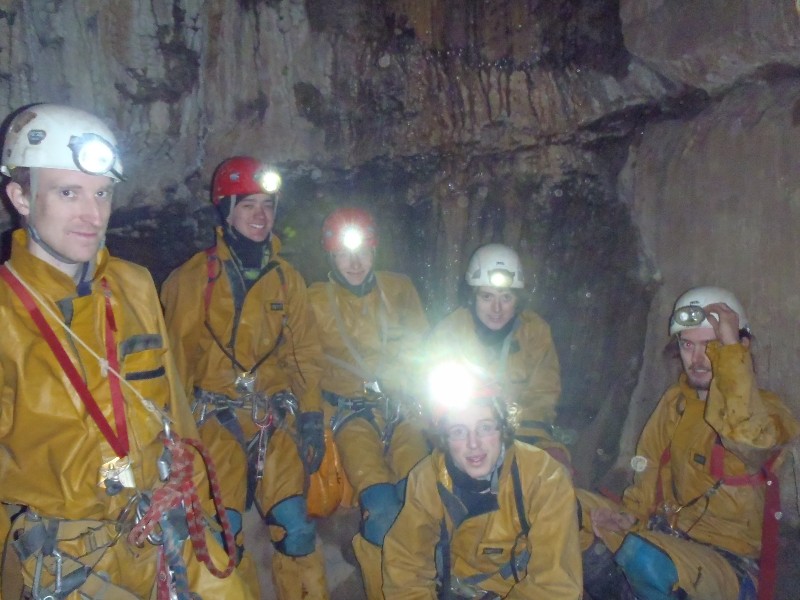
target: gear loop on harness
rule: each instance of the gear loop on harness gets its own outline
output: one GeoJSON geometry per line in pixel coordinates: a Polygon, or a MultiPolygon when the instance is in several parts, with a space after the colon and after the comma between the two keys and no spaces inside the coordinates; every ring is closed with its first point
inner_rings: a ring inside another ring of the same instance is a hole
{"type": "Polygon", "coordinates": [[[334,437],[344,425],[355,418],[363,418],[371,424],[380,437],[384,450],[384,454],[388,452],[395,428],[403,421],[404,416],[403,405],[380,391],[377,382],[365,384],[364,391],[364,396],[352,397],[347,397],[323,390],[323,398],[330,404],[336,406],[336,413],[332,416],[329,424],[334,437]],[[382,427],[376,422],[376,413],[382,417],[384,422],[382,427]]]}

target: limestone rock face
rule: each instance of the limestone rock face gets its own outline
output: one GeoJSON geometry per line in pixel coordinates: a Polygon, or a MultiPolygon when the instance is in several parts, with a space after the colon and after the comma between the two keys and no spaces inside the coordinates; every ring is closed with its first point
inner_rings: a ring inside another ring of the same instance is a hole
{"type": "Polygon", "coordinates": [[[696,2],[689,0],[619,0],[620,14],[626,49],[668,79],[715,93],[725,90],[744,78],[760,79],[772,72],[797,74],[800,63],[800,24],[798,20],[796,3],[791,1],[745,0],[734,2],[719,0],[696,2]]]}

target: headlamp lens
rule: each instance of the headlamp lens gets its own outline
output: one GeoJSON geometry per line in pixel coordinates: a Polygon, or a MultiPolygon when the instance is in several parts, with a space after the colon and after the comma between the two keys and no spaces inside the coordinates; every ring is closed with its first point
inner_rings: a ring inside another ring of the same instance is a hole
{"type": "Polygon", "coordinates": [[[514,273],[511,272],[505,269],[495,269],[489,271],[488,274],[490,284],[494,287],[511,287],[514,279],[514,273]]]}
{"type": "Polygon", "coordinates": [[[93,175],[105,175],[112,171],[117,157],[117,152],[112,144],[97,134],[87,133],[79,137],[73,136],[69,143],[69,147],[72,151],[75,164],[81,171],[93,175]]]}
{"type": "Polygon", "coordinates": [[[282,181],[280,176],[275,170],[267,170],[259,172],[256,176],[257,184],[267,193],[272,194],[277,193],[282,185],[282,181]]]}
{"type": "Polygon", "coordinates": [[[360,229],[351,226],[346,228],[342,233],[342,245],[349,250],[354,251],[361,247],[364,241],[364,237],[362,232],[360,229]]]}
{"type": "Polygon", "coordinates": [[[685,327],[694,327],[698,326],[706,319],[706,315],[702,307],[697,305],[690,305],[676,309],[672,315],[672,319],[675,324],[685,327]]]}

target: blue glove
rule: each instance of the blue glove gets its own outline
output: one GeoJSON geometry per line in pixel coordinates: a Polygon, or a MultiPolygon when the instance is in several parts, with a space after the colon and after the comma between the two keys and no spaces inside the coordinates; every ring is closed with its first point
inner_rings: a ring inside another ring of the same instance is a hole
{"type": "Polygon", "coordinates": [[[297,418],[297,429],[299,437],[299,452],[309,475],[315,473],[319,468],[324,457],[325,451],[324,433],[323,416],[323,412],[302,412],[297,418]]]}

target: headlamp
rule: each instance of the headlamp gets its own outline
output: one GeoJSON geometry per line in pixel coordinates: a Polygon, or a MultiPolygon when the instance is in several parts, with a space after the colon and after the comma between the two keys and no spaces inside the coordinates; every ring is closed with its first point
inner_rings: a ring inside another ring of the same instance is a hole
{"type": "Polygon", "coordinates": [[[347,226],[342,233],[342,243],[344,247],[351,251],[355,251],[361,247],[364,241],[364,237],[363,233],[359,228],[352,226],[347,226]]]}
{"type": "Polygon", "coordinates": [[[690,305],[686,306],[680,307],[673,312],[672,318],[672,322],[683,327],[696,327],[706,320],[706,314],[702,307],[698,305],[690,305]]]}
{"type": "Polygon", "coordinates": [[[475,395],[477,383],[472,373],[462,364],[455,362],[448,362],[439,365],[433,369],[429,376],[429,391],[431,403],[434,409],[434,413],[438,415],[451,410],[466,406],[475,395]]]}
{"type": "Polygon", "coordinates": [[[270,169],[258,172],[255,177],[257,183],[266,193],[273,194],[278,192],[282,184],[282,180],[279,174],[273,170],[270,169]]]}
{"type": "Polygon", "coordinates": [[[72,136],[68,145],[72,152],[75,165],[82,171],[91,175],[102,175],[111,174],[118,179],[122,179],[122,175],[113,168],[117,158],[116,148],[108,141],[99,135],[92,133],[86,133],[80,136],[72,136]]]}
{"type": "Polygon", "coordinates": [[[487,271],[490,284],[494,287],[500,287],[502,288],[511,287],[514,279],[514,273],[505,269],[495,269],[487,271]]]}

